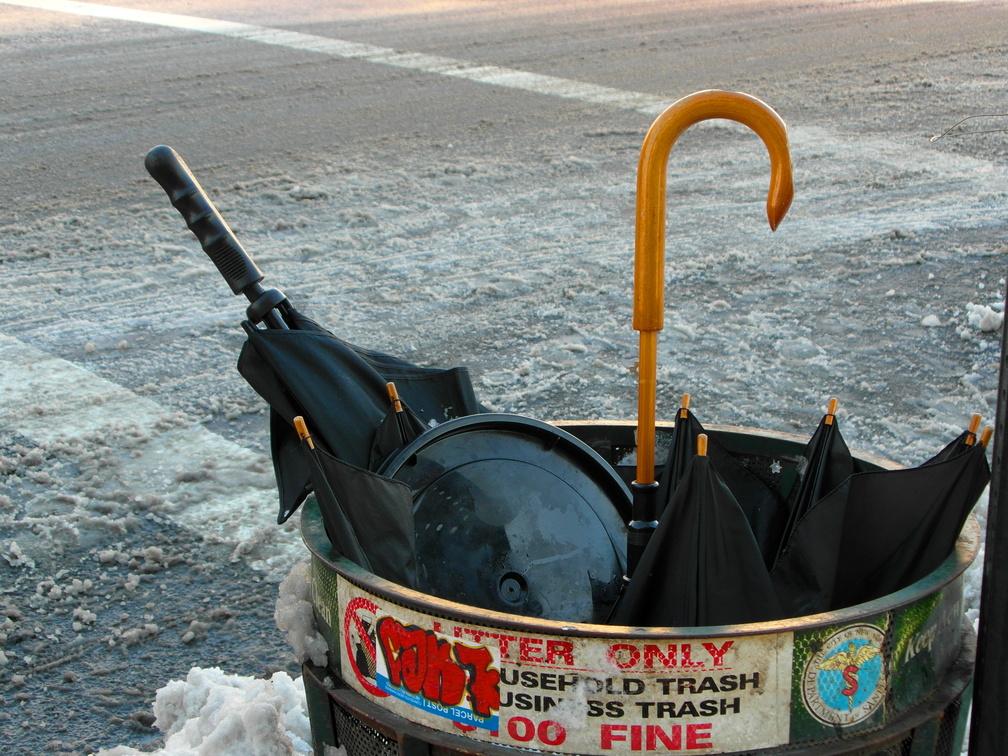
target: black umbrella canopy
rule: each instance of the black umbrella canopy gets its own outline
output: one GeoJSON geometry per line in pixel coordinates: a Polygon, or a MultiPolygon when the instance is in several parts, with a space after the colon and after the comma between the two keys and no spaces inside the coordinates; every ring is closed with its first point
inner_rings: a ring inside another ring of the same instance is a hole
{"type": "Polygon", "coordinates": [[[389,382],[386,386],[389,397],[390,405],[385,417],[376,430],[375,437],[371,452],[369,469],[376,470],[380,468],[385,460],[390,458],[403,447],[407,445],[429,428],[409,408],[399,396],[394,382],[389,382]]]}
{"type": "Polygon", "coordinates": [[[238,370],[248,382],[271,406],[271,447],[281,502],[279,522],[285,521],[303,500],[309,490],[309,473],[293,423],[294,416],[304,416],[312,430],[316,445],[351,466],[367,469],[376,467],[385,457],[375,448],[378,432],[391,411],[387,384],[393,381],[410,411],[409,425],[417,431],[445,420],[481,412],[466,368],[437,369],[420,367],[394,357],[348,344],[287,304],[284,315],[289,330],[261,329],[247,321],[242,324],[248,337],[239,357],[238,370]]]}
{"type": "Polygon", "coordinates": [[[860,474],[852,482],[841,542],[841,550],[856,557],[839,563],[831,608],[849,606],[899,590],[932,572],[951,554],[967,516],[990,481],[990,470],[984,446],[974,442],[953,456],[910,469],[860,474]]]}
{"type": "Polygon", "coordinates": [[[656,515],[660,517],[696,452],[696,437],[705,431],[702,426],[693,415],[689,408],[691,398],[689,394],[683,394],[680,408],[677,412],[668,451],[659,481],[656,506],[656,515]]]}
{"type": "Polygon", "coordinates": [[[327,535],[335,548],[347,558],[377,575],[407,587],[417,588],[417,577],[412,492],[408,485],[347,464],[318,448],[314,443],[303,418],[299,416],[293,419],[308,466],[312,487],[318,502],[327,535]]]}
{"type": "Polygon", "coordinates": [[[765,561],[769,567],[775,557],[787,515],[787,510],[780,494],[745,466],[721,441],[718,431],[705,429],[689,408],[690,394],[685,394],[677,414],[668,453],[661,473],[656,499],[659,518],[671,499],[678,484],[696,453],[697,439],[700,435],[707,435],[707,453],[719,475],[734,496],[749,523],[765,561]]]}
{"type": "Polygon", "coordinates": [[[797,523],[785,548],[773,566],[770,574],[784,617],[804,616],[826,611],[831,607],[839,563],[844,556],[841,549],[841,538],[844,528],[847,501],[851,485],[849,478],[812,507],[797,523]]]}
{"type": "Polygon", "coordinates": [[[643,554],[619,604],[611,617],[610,624],[638,626],[699,626],[755,622],[779,617],[780,609],[763,558],[744,513],[707,454],[707,436],[702,433],[698,440],[698,451],[684,474],[643,554]]]}
{"type": "MultiPolygon", "coordinates": [[[[942,462],[968,450],[979,442],[977,434],[983,418],[980,414],[973,414],[967,429],[930,459],[924,462],[922,466],[942,462]]],[[[992,431],[989,427],[983,431],[988,441],[992,431]]],[[[986,449],[987,442],[983,441],[982,445],[986,449]]]]}
{"type": "Polygon", "coordinates": [[[969,430],[931,459],[916,468],[855,473],[813,505],[797,524],[787,546],[770,574],[786,616],[799,616],[858,604],[900,589],[931,572],[951,554],[966,518],[989,481],[990,472],[983,443],[967,443],[969,430]]]}
{"type": "Polygon", "coordinates": [[[799,459],[797,480],[788,499],[789,514],[777,551],[777,560],[785,551],[799,521],[827,494],[839,485],[853,473],[853,458],[840,433],[836,415],[837,399],[830,399],[828,408],[799,459]]]}

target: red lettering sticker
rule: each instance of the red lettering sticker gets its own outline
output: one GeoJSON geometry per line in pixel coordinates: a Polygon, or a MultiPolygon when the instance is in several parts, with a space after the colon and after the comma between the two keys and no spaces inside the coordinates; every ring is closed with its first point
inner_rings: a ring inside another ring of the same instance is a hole
{"type": "Polygon", "coordinates": [[[690,724],[686,725],[686,750],[693,750],[711,749],[714,745],[710,742],[711,734],[710,730],[712,726],[709,722],[700,724],[690,724]]]}
{"type": "Polygon", "coordinates": [[[600,746],[602,750],[612,750],[615,744],[621,743],[626,741],[626,734],[627,726],[619,724],[602,724],[600,731],[600,746]]]}
{"type": "Polygon", "coordinates": [[[662,750],[675,751],[682,749],[682,740],[681,733],[682,727],[679,725],[671,725],[667,733],[662,725],[646,725],[646,750],[651,751],[658,750],[659,741],[662,746],[662,750]]]}
{"type": "Polygon", "coordinates": [[[574,666],[574,646],[573,642],[554,639],[547,639],[546,644],[546,663],[553,664],[561,663],[567,666],[574,666]]]}
{"type": "Polygon", "coordinates": [[[719,648],[712,643],[708,642],[702,644],[705,649],[712,657],[714,667],[723,667],[725,654],[733,645],[733,641],[728,641],[726,642],[719,648]]]}
{"type": "Polygon", "coordinates": [[[535,727],[529,718],[518,716],[509,718],[507,726],[507,730],[510,737],[519,742],[530,742],[535,736],[535,727]]]}
{"type": "Polygon", "coordinates": [[[539,741],[545,745],[552,746],[557,746],[563,743],[566,738],[566,729],[559,723],[552,720],[546,720],[538,724],[537,733],[539,741]]]}
{"type": "Polygon", "coordinates": [[[521,637],[519,640],[519,662],[542,662],[544,661],[541,655],[542,651],[542,639],[537,638],[521,637]]]}
{"type": "Polygon", "coordinates": [[[667,669],[673,668],[677,665],[678,649],[678,645],[674,643],[667,644],[667,653],[662,651],[660,647],[652,644],[645,644],[644,649],[644,666],[648,669],[653,669],[656,665],[657,661],[660,668],[667,669]]]}

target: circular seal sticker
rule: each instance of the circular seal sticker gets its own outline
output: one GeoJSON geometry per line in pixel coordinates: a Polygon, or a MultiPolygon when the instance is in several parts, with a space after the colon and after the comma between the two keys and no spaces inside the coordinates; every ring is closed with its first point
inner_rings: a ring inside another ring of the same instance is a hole
{"type": "Polygon", "coordinates": [[[808,659],[802,677],[803,702],[811,715],[826,725],[850,726],[866,719],[879,708],[885,697],[887,683],[882,649],[885,637],[884,632],[874,625],[860,624],[847,627],[828,637],[818,651],[808,659]]]}

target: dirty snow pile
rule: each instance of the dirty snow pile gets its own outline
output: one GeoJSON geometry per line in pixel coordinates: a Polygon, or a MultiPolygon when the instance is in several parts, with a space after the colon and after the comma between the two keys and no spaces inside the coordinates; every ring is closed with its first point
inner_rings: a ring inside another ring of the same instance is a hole
{"type": "MultiPolygon", "coordinates": [[[[155,726],[166,734],[165,747],[155,753],[162,756],[292,756],[296,754],[308,756],[312,753],[310,727],[302,684],[283,672],[277,672],[268,680],[224,674],[220,669],[192,668],[184,681],[172,681],[158,691],[154,702],[155,726]]],[[[144,752],[123,746],[101,751],[98,756],[135,756],[144,752]]]]}
{"type": "Polygon", "coordinates": [[[323,666],[327,664],[328,645],[315,627],[308,572],[309,566],[307,562],[302,562],[295,565],[285,580],[281,583],[274,616],[278,628],[284,633],[298,663],[302,664],[310,660],[315,666],[323,666]]]}
{"type": "MultiPolygon", "coordinates": [[[[172,681],[157,691],[153,709],[156,727],[165,734],[165,745],[154,756],[312,756],[311,731],[303,683],[283,672],[277,672],[268,679],[226,674],[217,668],[194,667],[184,680],[172,681]]],[[[318,665],[325,665],[328,646],[315,628],[310,600],[307,562],[296,564],[280,586],[275,615],[278,628],[285,633],[299,663],[309,660],[318,665]]],[[[100,751],[98,756],[133,756],[146,753],[124,746],[100,751]]],[[[342,750],[326,749],[333,754],[342,750]]]]}

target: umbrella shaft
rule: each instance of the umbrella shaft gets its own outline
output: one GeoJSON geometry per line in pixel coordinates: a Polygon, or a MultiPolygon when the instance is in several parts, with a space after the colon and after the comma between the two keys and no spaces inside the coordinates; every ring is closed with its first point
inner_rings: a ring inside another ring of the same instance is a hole
{"type": "Polygon", "coordinates": [[[631,578],[658,524],[656,517],[656,498],[658,486],[657,481],[645,485],[635,481],[632,485],[633,500],[632,505],[632,519],[627,526],[627,566],[626,579],[631,578]]]}
{"type": "Polygon", "coordinates": [[[640,352],[638,370],[638,416],[637,439],[637,462],[636,483],[642,485],[654,484],[655,436],[656,378],[657,368],[657,331],[640,331],[640,352]]]}
{"type": "Polygon", "coordinates": [[[266,313],[263,319],[268,328],[276,330],[290,330],[278,311],[274,309],[266,313]]]}

